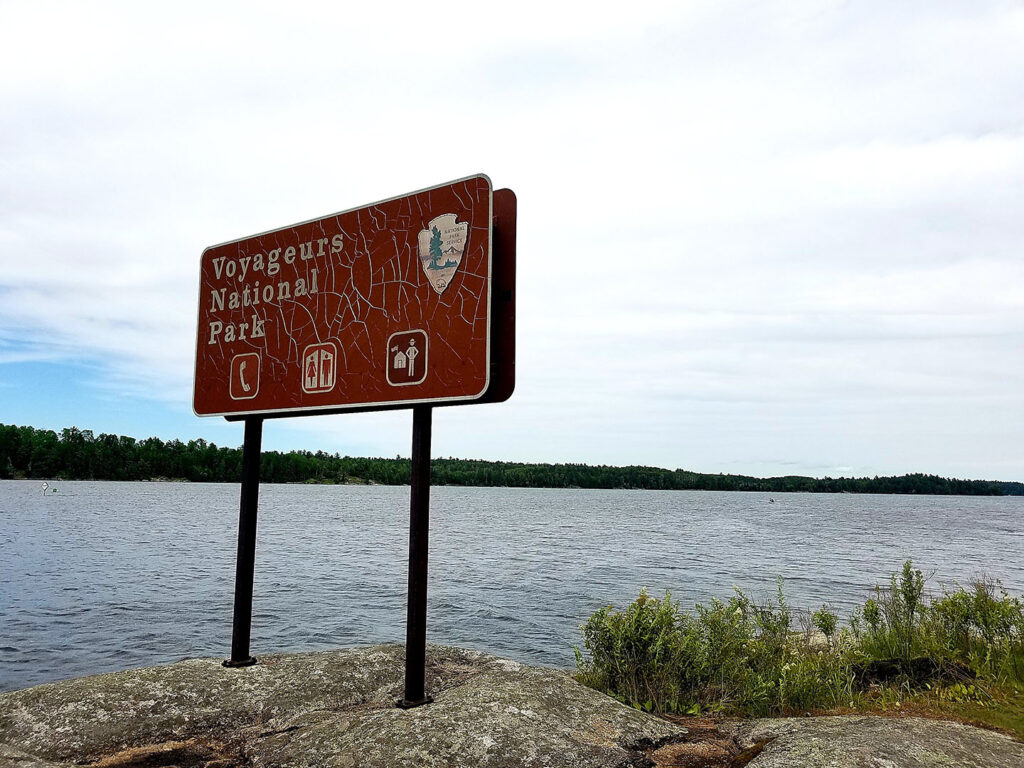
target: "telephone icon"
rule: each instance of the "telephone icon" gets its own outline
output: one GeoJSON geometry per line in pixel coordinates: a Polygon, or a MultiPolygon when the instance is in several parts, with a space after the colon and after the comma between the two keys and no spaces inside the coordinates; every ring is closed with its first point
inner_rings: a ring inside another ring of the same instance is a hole
{"type": "Polygon", "coordinates": [[[229,387],[229,396],[235,400],[243,400],[255,398],[259,391],[261,358],[259,353],[244,353],[235,356],[232,360],[229,387]]]}

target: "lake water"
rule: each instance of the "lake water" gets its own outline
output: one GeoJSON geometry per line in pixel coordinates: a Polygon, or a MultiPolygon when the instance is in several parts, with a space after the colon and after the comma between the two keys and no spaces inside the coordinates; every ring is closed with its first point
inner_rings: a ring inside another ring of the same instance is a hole
{"type": "MultiPolygon", "coordinates": [[[[780,574],[791,605],[814,609],[828,599],[844,616],[908,557],[932,578],[933,590],[983,574],[999,579],[1012,594],[1024,593],[1024,498],[787,494],[740,493],[443,488],[432,489],[427,641],[471,647],[531,663],[571,667],[580,624],[601,605],[626,606],[644,586],[659,597],[667,590],[684,606],[730,595],[734,585],[759,598],[772,598],[780,574]]],[[[12,689],[74,676],[229,653],[239,486],[160,483],[55,482],[59,492],[44,495],[37,481],[0,481],[0,689],[12,689]]],[[[261,487],[252,638],[253,655],[404,640],[409,488],[275,485],[261,487]]]]}

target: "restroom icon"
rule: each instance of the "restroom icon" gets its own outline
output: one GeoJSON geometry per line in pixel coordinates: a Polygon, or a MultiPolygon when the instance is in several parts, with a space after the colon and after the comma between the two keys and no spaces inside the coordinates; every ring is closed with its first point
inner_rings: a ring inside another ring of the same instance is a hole
{"type": "Polygon", "coordinates": [[[337,349],[333,342],[326,342],[307,346],[303,353],[301,373],[303,391],[307,393],[320,393],[332,390],[336,384],[338,363],[337,349]]]}

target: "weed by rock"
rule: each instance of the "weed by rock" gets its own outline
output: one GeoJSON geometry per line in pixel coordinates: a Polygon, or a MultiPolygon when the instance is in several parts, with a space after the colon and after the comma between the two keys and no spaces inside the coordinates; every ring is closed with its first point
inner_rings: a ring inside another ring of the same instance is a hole
{"type": "Polygon", "coordinates": [[[908,560],[883,589],[880,585],[843,627],[827,604],[810,616],[810,624],[822,634],[797,633],[793,614],[784,597],[781,580],[775,602],[757,605],[738,589],[727,601],[717,599],[684,612],[667,592],[663,599],[651,598],[645,591],[621,612],[607,606],[593,614],[582,629],[586,654],[576,649],[578,680],[637,708],[650,712],[686,714],[721,713],[744,716],[774,716],[843,707],[856,708],[861,701],[903,697],[925,690],[940,692],[959,684],[981,692],[985,683],[1016,686],[1024,682],[1024,603],[1008,595],[994,583],[982,580],[929,600],[923,575],[908,560]]]}

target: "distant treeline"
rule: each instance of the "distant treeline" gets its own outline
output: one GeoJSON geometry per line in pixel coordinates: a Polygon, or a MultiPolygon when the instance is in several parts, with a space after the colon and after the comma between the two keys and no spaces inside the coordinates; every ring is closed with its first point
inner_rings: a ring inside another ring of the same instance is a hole
{"type": "MultiPolygon", "coordinates": [[[[759,478],[736,475],[708,474],[641,466],[616,467],[579,464],[531,464],[445,458],[432,460],[432,482],[437,485],[615,489],[760,491],[765,492],[831,492],[978,495],[1024,495],[1024,483],[951,479],[922,474],[867,478],[814,478],[798,476],[759,478]]],[[[183,442],[152,437],[141,440],[68,427],[59,432],[0,424],[0,478],[111,480],[177,479],[198,482],[238,482],[241,469],[241,448],[219,447],[202,439],[183,442]]],[[[295,482],[409,484],[411,471],[409,459],[361,458],[309,451],[263,452],[260,479],[273,483],[295,482]]]]}

